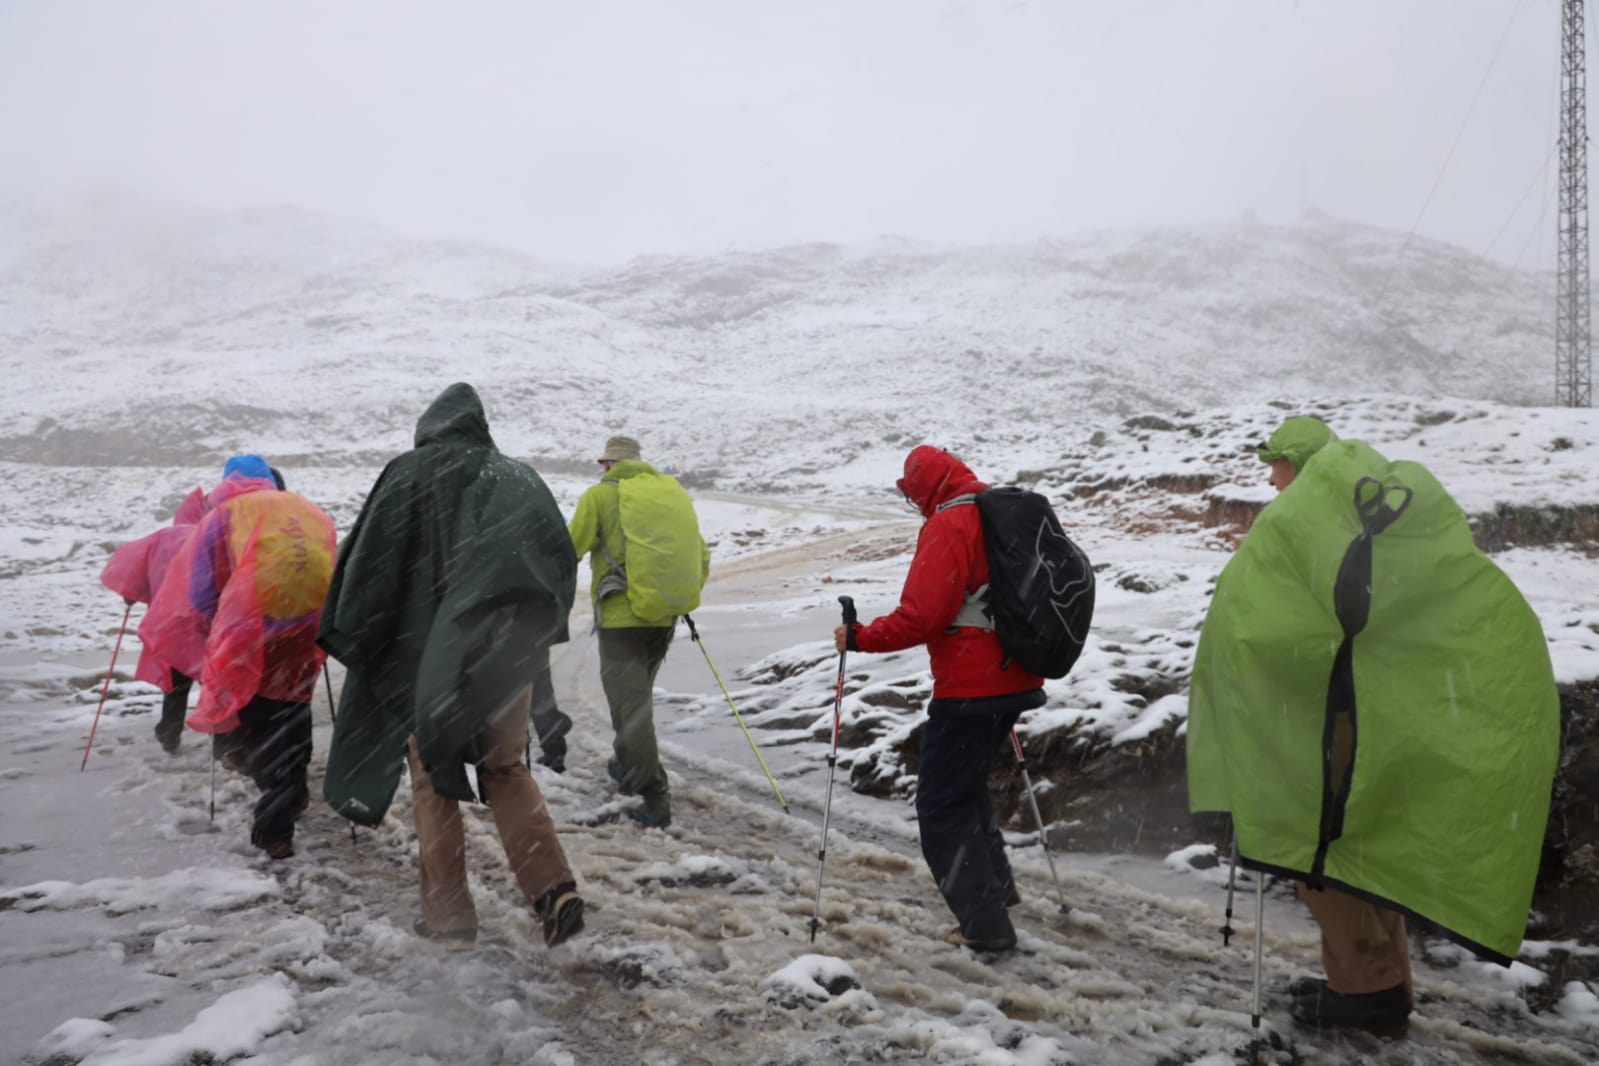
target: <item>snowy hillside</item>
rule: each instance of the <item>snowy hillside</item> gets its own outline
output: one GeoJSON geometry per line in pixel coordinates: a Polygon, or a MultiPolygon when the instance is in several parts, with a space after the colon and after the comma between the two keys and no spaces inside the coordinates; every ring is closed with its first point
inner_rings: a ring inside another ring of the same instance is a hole
{"type": "Polygon", "coordinates": [[[816,486],[841,465],[853,484],[878,484],[881,470],[865,458],[884,446],[929,437],[993,465],[1133,415],[1285,396],[1436,395],[1543,403],[1550,390],[1547,285],[1455,248],[1318,217],[1289,228],[1255,225],[1090,234],[1017,246],[939,247],[888,238],[863,246],[808,245],[697,258],[644,258],[607,271],[559,271],[512,252],[476,244],[406,241],[365,225],[284,208],[209,215],[107,193],[87,203],[0,207],[0,369],[10,384],[0,408],[0,458],[101,464],[214,458],[247,445],[326,462],[341,454],[396,450],[410,438],[409,410],[451,380],[469,379],[482,390],[503,445],[520,454],[560,459],[609,430],[627,428],[680,466],[720,476],[725,488],[816,486]]]}

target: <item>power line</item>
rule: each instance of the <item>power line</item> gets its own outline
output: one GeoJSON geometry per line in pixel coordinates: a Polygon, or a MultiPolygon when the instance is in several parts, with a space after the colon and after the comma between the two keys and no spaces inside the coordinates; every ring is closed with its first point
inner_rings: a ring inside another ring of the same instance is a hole
{"type": "Polygon", "coordinates": [[[1530,194],[1540,183],[1547,171],[1549,164],[1559,147],[1557,143],[1552,146],[1526,188],[1493,238],[1481,254],[1485,258],[1489,256],[1500,239],[1508,229],[1530,194]]]}
{"type": "Polygon", "coordinates": [[[1419,228],[1439,188],[1485,89],[1494,68],[1516,20],[1527,0],[1519,0],[1512,12],[1499,38],[1491,58],[1456,134],[1406,240],[1407,245],[1419,228]]]}

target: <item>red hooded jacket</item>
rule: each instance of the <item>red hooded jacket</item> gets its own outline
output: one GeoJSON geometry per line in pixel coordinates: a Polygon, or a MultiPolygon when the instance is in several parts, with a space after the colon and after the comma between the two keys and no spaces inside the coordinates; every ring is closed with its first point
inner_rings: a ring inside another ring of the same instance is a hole
{"type": "Polygon", "coordinates": [[[967,595],[988,583],[989,571],[980,516],[976,506],[954,506],[939,512],[938,506],[956,497],[988,488],[959,459],[935,447],[921,444],[909,453],[898,487],[926,517],[897,610],[853,631],[853,646],[864,652],[891,652],[926,643],[930,657],[935,699],[964,699],[1000,696],[1040,689],[1044,680],[1013,663],[1005,664],[1005,654],[994,631],[967,627],[948,631],[967,595]]]}

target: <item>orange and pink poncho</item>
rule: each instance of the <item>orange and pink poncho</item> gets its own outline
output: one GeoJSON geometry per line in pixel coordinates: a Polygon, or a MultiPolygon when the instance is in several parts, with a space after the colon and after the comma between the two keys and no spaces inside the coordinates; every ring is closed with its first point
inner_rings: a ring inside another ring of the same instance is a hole
{"type": "Polygon", "coordinates": [[[334,562],[336,534],[330,517],[298,494],[278,490],[270,479],[232,474],[209,494],[213,509],[177,551],[138,630],[141,641],[159,661],[201,681],[201,699],[186,721],[190,727],[205,733],[227,733],[238,726],[238,712],[257,695],[285,701],[309,701],[326,654],[314,642],[334,562]]]}

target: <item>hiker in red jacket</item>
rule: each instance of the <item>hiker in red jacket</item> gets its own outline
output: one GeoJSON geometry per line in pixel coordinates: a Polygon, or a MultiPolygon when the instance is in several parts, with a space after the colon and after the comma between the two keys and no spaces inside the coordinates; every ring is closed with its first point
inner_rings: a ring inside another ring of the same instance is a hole
{"type": "Polygon", "coordinates": [[[980,951],[1003,951],[1015,946],[1016,935],[1005,908],[1018,900],[987,783],[993,757],[1022,712],[1044,705],[1043,679],[1010,662],[975,598],[990,579],[979,509],[961,505],[986,487],[959,458],[925,444],[909,453],[898,487],[925,518],[897,609],[869,624],[837,627],[834,641],[840,651],[890,652],[926,644],[935,685],[923,734],[916,803],[923,854],[943,896],[960,923],[944,939],[980,951]]]}

